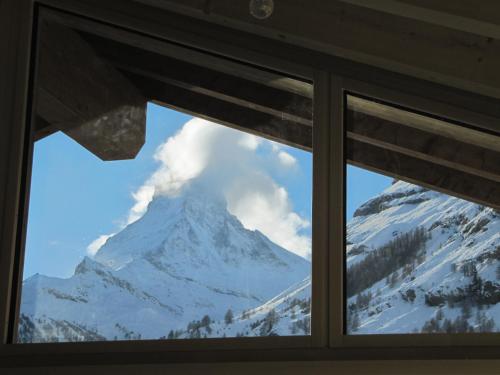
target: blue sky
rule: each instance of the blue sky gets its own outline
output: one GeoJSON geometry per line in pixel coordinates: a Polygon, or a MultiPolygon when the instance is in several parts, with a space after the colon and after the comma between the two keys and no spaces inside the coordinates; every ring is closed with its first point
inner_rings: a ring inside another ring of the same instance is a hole
{"type": "Polygon", "coordinates": [[[383,190],[390,186],[392,182],[392,178],[387,177],[383,175],[375,173],[356,167],[348,165],[347,169],[346,180],[347,201],[346,212],[347,219],[351,219],[355,210],[369,199],[373,197],[383,190]]]}
{"type": "MultiPolygon", "coordinates": [[[[137,192],[159,168],[159,164],[164,163],[153,157],[158,154],[158,148],[170,137],[175,136],[192,117],[150,103],[148,107],[146,143],[135,160],[103,162],[61,132],[35,143],[24,272],[25,279],[36,273],[67,278],[72,275],[75,267],[82,258],[88,254],[87,247],[99,236],[115,233],[126,224],[132,207],[137,203],[137,192]]],[[[294,231],[298,241],[310,236],[311,227],[304,224],[311,219],[312,173],[312,158],[310,153],[284,146],[275,145],[263,141],[256,149],[248,151],[245,160],[249,160],[277,186],[271,192],[274,196],[284,188],[288,194],[286,202],[269,200],[270,209],[275,203],[279,215],[272,220],[285,220],[283,228],[294,231]]],[[[347,182],[348,192],[347,214],[350,218],[355,208],[390,184],[391,179],[348,166],[347,182]]],[[[241,218],[251,224],[254,217],[241,218]]],[[[239,207],[236,201],[233,205],[236,213],[239,207]]]]}
{"type": "Polygon", "coordinates": [[[112,232],[118,228],[133,203],[132,193],[157,167],[151,158],[156,148],[169,136],[192,117],[151,105],[148,108],[147,141],[139,154],[134,160],[103,162],[64,134],[59,132],[36,143],[34,153],[24,273],[25,278],[36,273],[58,276],[71,276],[75,266],[86,254],[86,248],[97,236],[112,232]]]}

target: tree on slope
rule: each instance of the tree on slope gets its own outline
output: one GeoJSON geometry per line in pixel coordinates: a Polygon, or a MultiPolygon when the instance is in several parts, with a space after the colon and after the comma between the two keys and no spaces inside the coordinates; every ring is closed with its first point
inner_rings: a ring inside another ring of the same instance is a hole
{"type": "Polygon", "coordinates": [[[233,313],[231,309],[228,309],[226,313],[224,318],[226,325],[232,324],[233,323],[233,319],[234,317],[233,313]]]}

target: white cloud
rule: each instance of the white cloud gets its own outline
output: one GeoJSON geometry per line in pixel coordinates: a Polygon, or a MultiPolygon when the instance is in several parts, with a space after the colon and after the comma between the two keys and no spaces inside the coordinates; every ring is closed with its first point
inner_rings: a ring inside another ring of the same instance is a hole
{"type": "Polygon", "coordinates": [[[294,166],[297,162],[296,158],[294,157],[290,154],[284,151],[279,151],[278,153],[278,157],[280,161],[284,166],[289,167],[294,166]]]}
{"type": "Polygon", "coordinates": [[[179,193],[184,184],[199,175],[206,167],[213,149],[213,145],[219,131],[218,126],[202,119],[194,118],[185,124],[177,134],[169,138],[159,146],[154,155],[154,159],[160,163],[159,167],[150,177],[133,195],[135,203],[129,213],[127,225],[141,218],[155,194],[175,195],[179,193]]]}
{"type": "Polygon", "coordinates": [[[238,143],[238,144],[251,150],[256,150],[261,143],[262,143],[262,139],[255,136],[251,134],[244,133],[238,143]]]}
{"type": "Polygon", "coordinates": [[[132,195],[135,200],[135,204],[133,206],[130,210],[128,218],[126,224],[129,224],[139,219],[144,213],[147,209],[148,204],[153,199],[155,191],[155,186],[150,182],[148,182],[142,186],[134,193],[132,195]]]}
{"type": "Polygon", "coordinates": [[[282,146],[282,145],[274,141],[269,141],[269,142],[271,146],[273,151],[277,153],[278,152],[281,150],[282,146]]]}
{"type": "Polygon", "coordinates": [[[254,230],[259,230],[275,243],[301,256],[309,258],[311,250],[311,240],[309,236],[300,234],[301,230],[310,226],[310,222],[302,218],[292,210],[291,204],[286,189],[276,184],[270,176],[258,172],[238,178],[229,188],[227,194],[228,210],[238,218],[247,229],[254,230]]]}
{"type": "Polygon", "coordinates": [[[290,146],[285,146],[276,142],[272,141],[267,141],[271,144],[271,149],[276,156],[277,156],[278,160],[283,166],[287,167],[291,167],[296,165],[297,163],[297,159],[289,153],[283,150],[285,147],[285,149],[289,147],[290,146]]]}
{"type": "MultiPolygon", "coordinates": [[[[301,230],[309,226],[309,222],[294,212],[285,188],[278,185],[266,171],[256,151],[264,141],[272,145],[271,149],[283,165],[290,166],[296,164],[296,158],[282,150],[279,144],[245,133],[212,123],[202,119],[194,118],[189,121],[173,136],[169,138],[155,151],[154,159],[160,163],[158,168],[133,195],[135,202],[128,215],[127,224],[137,220],[145,213],[150,202],[158,194],[173,196],[179,194],[185,184],[191,180],[201,176],[209,181],[211,187],[225,192],[230,212],[239,218],[245,227],[252,230],[259,230],[277,244],[304,257],[310,256],[311,242],[308,236],[300,234],[301,230]]],[[[89,253],[95,254],[108,238],[101,236],[89,246],[89,253]]]]}
{"type": "Polygon", "coordinates": [[[103,235],[100,236],[96,239],[90,244],[88,245],[87,250],[87,254],[90,256],[94,256],[101,247],[105,244],[108,239],[114,235],[114,232],[113,234],[103,235]]]}

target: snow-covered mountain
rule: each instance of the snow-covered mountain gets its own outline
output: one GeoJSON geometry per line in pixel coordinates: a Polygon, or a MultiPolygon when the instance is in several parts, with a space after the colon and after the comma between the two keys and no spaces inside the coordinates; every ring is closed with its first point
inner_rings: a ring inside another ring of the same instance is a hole
{"type": "MultiPolygon", "coordinates": [[[[309,277],[311,270],[310,262],[274,244],[260,232],[245,229],[238,219],[227,211],[225,199],[193,185],[180,196],[172,198],[158,197],[151,202],[145,215],[108,240],[93,259],[85,258],[76,268],[73,277],[63,279],[36,275],[26,280],[23,285],[21,311],[20,339],[24,341],[82,340],[156,338],[167,336],[170,331],[184,330],[189,322],[208,316],[211,321],[222,321],[228,310],[240,313],[244,310],[250,311],[264,304],[285,290],[309,277]]],[[[229,336],[242,332],[228,332],[229,336]]]]}
{"type": "MultiPolygon", "coordinates": [[[[309,262],[274,244],[261,233],[245,229],[235,216],[228,213],[224,199],[192,187],[177,198],[158,197],[151,202],[145,215],[106,242],[93,259],[86,258],[76,268],[72,278],[60,279],[36,275],[24,282],[20,324],[20,338],[25,341],[216,337],[308,334],[310,330],[311,267],[309,262]]],[[[359,207],[347,227],[347,331],[351,334],[368,334],[434,332],[492,331],[500,327],[500,213],[494,210],[397,180],[385,190],[359,207]]]]}
{"type": "MultiPolygon", "coordinates": [[[[348,334],[370,334],[444,332],[482,332],[497,331],[500,327],[500,227],[500,212],[486,207],[400,181],[395,181],[391,186],[359,207],[347,226],[347,319],[346,326],[348,334]]],[[[217,322],[205,334],[212,336],[236,332],[257,336],[269,333],[268,327],[273,325],[272,334],[303,334],[310,329],[310,278],[290,287],[290,288],[260,307],[238,315],[232,324],[217,322]]],[[[180,337],[192,337],[193,331],[188,330],[174,334],[180,337]]]]}
{"type": "Polygon", "coordinates": [[[500,212],[486,207],[399,181],[395,183],[379,195],[362,205],[355,213],[347,228],[348,306],[348,317],[347,328],[350,333],[367,334],[429,332],[491,331],[500,328],[500,246],[500,212]]]}

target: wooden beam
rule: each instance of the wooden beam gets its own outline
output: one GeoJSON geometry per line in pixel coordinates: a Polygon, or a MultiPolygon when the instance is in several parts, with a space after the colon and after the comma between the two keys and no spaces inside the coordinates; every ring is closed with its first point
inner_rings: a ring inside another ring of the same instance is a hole
{"type": "Polygon", "coordinates": [[[392,122],[381,118],[350,110],[347,113],[347,136],[351,139],[427,161],[459,171],[491,180],[500,183],[500,153],[466,143],[453,140],[449,138],[408,127],[403,123],[392,122]]]}
{"type": "Polygon", "coordinates": [[[479,5],[477,0],[467,3],[463,1],[438,1],[432,0],[432,2],[419,0],[340,0],[340,1],[399,16],[413,19],[445,27],[491,38],[500,39],[500,6],[498,2],[494,2],[488,6],[489,12],[484,12],[479,5]]]}
{"type": "Polygon", "coordinates": [[[135,157],[145,142],[146,110],[147,102],[143,95],[114,68],[100,59],[91,48],[75,31],[44,20],[40,27],[40,41],[37,83],[37,113],[50,127],[37,124],[34,135],[35,141],[59,129],[103,160],[131,159],[135,157]]]}
{"type": "Polygon", "coordinates": [[[179,87],[201,94],[266,113],[288,120],[307,125],[312,127],[312,99],[291,92],[287,90],[282,90],[249,80],[198,65],[174,59],[158,54],[100,38],[88,35],[84,37],[99,54],[114,66],[123,70],[179,87]]]}
{"type": "Polygon", "coordinates": [[[190,64],[194,61],[200,61],[206,67],[213,70],[237,77],[279,90],[302,96],[306,98],[312,98],[313,94],[313,86],[311,82],[295,78],[283,76],[283,74],[253,66],[240,61],[235,61],[207,53],[203,53],[196,50],[148,37],[140,34],[109,26],[103,23],[89,21],[83,22],[74,17],[62,16],[59,14],[52,13],[45,16],[68,27],[75,28],[85,35],[86,38],[95,38],[96,36],[110,39],[128,46],[155,53],[163,56],[177,59],[190,64]]]}
{"type": "Polygon", "coordinates": [[[468,19],[495,25],[500,25],[500,6],[499,2],[492,0],[471,0],[449,1],[421,0],[397,0],[404,4],[408,4],[454,16],[463,17],[468,19]]]}
{"type": "Polygon", "coordinates": [[[348,109],[395,123],[403,124],[406,126],[425,131],[440,136],[446,137],[450,139],[488,149],[496,152],[500,152],[500,127],[497,129],[491,129],[490,133],[459,125],[435,118],[384,104],[354,96],[348,95],[347,102],[348,109]],[[492,134],[496,130],[497,134],[492,134]]]}
{"type": "Polygon", "coordinates": [[[478,35],[448,27],[442,24],[434,24],[336,0],[285,1],[278,4],[273,15],[264,21],[253,18],[249,13],[247,0],[212,0],[208,2],[179,2],[175,0],[136,0],[136,1],[192,16],[211,22],[308,48],[369,65],[492,97],[500,98],[500,76],[497,72],[500,64],[500,44],[494,42],[495,38],[478,35]]]}
{"type": "Polygon", "coordinates": [[[312,150],[312,127],[291,121],[282,119],[259,111],[237,105],[209,96],[202,95],[183,88],[131,73],[123,72],[137,87],[142,89],[143,93],[153,102],[164,106],[237,129],[295,147],[310,151],[312,150]]]}
{"type": "Polygon", "coordinates": [[[453,196],[497,209],[500,209],[500,185],[496,182],[430,162],[354,140],[348,139],[346,143],[346,156],[347,162],[353,165],[415,184],[453,196]]]}

